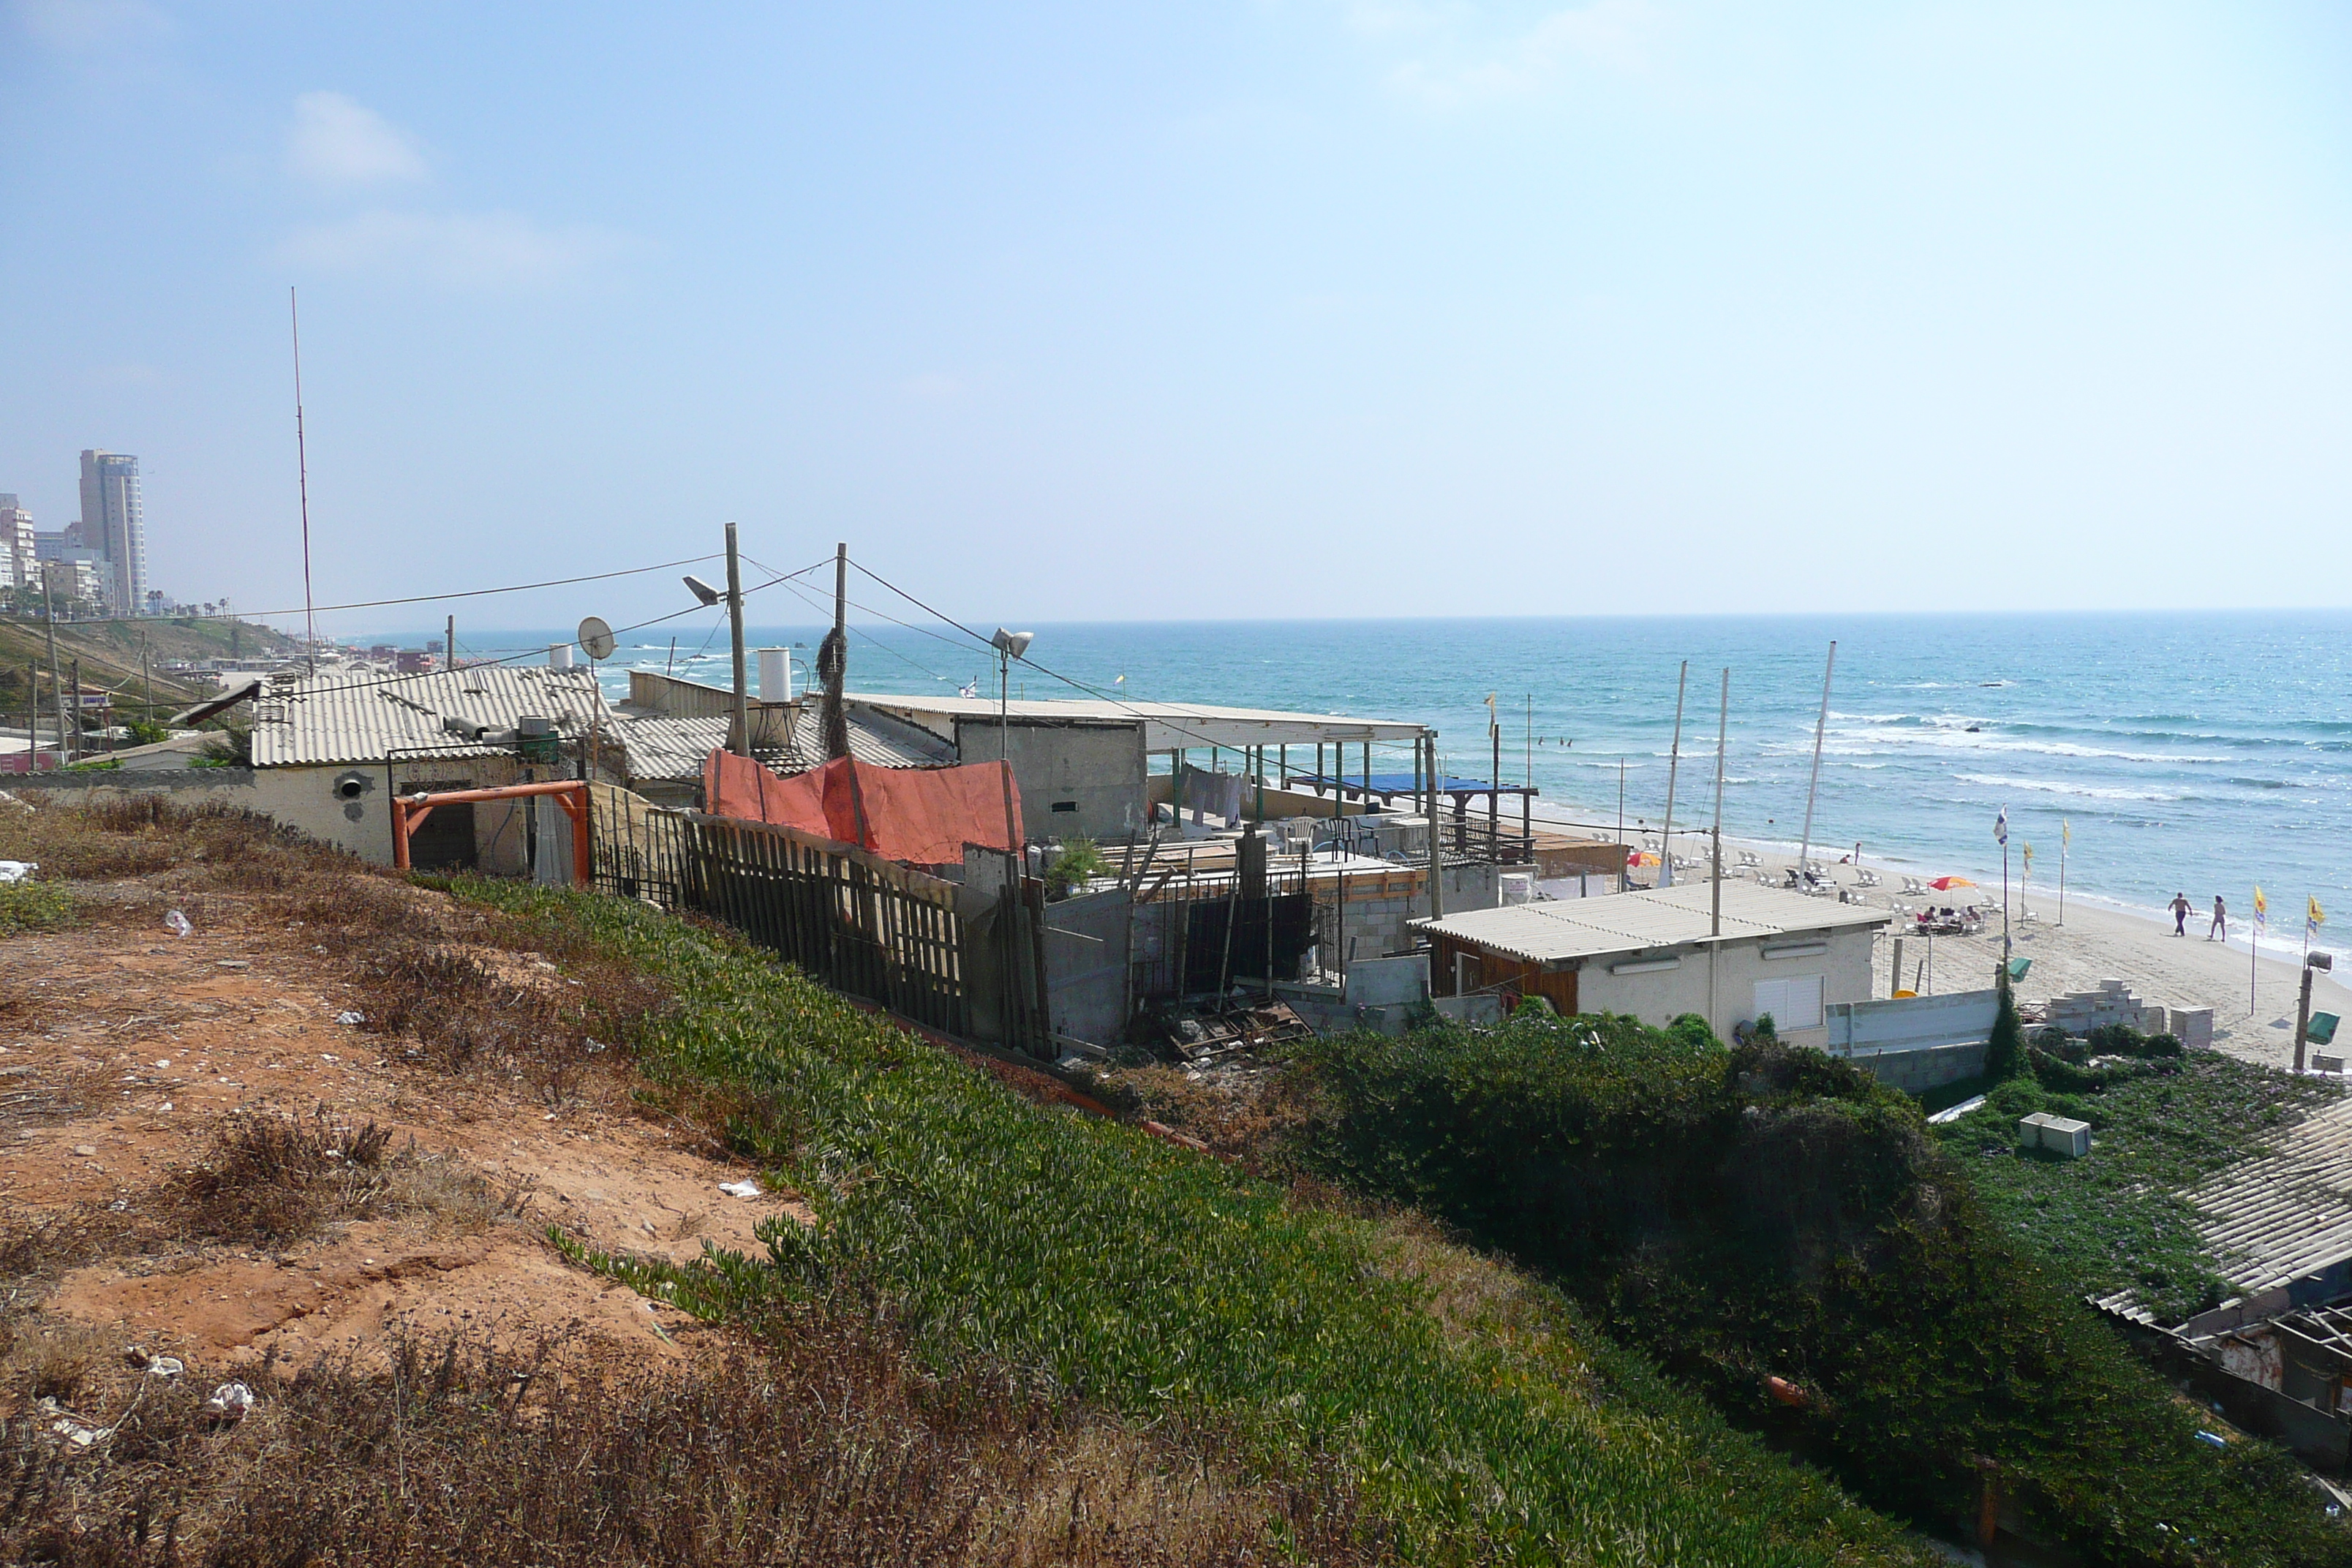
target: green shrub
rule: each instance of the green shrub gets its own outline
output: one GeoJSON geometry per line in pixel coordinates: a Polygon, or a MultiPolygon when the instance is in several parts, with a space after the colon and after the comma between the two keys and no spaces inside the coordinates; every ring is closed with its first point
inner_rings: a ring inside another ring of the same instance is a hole
{"type": "MultiPolygon", "coordinates": [[[[1612,1331],[1653,1352],[1730,1413],[1826,1461],[1878,1506],[1952,1527],[1966,1526],[1989,1458],[2036,1531],[2104,1561],[2166,1561],[2169,1532],[2197,1534],[2218,1562],[2250,1564],[2352,1561],[2352,1539],[2326,1521],[2290,1458],[2265,1445],[2242,1442],[2220,1454],[2194,1440],[2197,1417],[2087,1310],[2059,1274],[2011,1238],[1904,1097],[1821,1053],[1760,1042],[1725,1050],[1619,1018],[1598,1019],[1604,1050],[1577,1049],[1570,1027],[1516,1020],[1483,1035],[1344,1037],[1301,1062],[1315,1110],[1299,1142],[1309,1167],[1360,1192],[1420,1206],[1558,1280],[1612,1331]],[[1802,1410],[1771,1402],[1768,1376],[1801,1386],[1802,1410]]],[[[1990,1120],[2067,1103],[2024,1075],[1997,1086],[1990,1120]]]]}
{"type": "Polygon", "coordinates": [[[2023,1031],[2005,970],[1998,987],[1998,1011],[1987,1048],[1983,1078],[1996,1083],[2011,1079],[2027,1070],[2023,1031]]]}
{"type": "Polygon", "coordinates": [[[67,892],[52,885],[29,879],[0,884],[0,936],[59,929],[68,922],[72,915],[72,900],[67,892]]]}

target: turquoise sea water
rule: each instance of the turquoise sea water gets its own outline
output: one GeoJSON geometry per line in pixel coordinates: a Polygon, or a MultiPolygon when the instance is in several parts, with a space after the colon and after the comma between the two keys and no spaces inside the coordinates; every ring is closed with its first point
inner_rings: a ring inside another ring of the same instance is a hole
{"type": "MultiPolygon", "coordinates": [[[[1828,643],[1838,640],[1813,841],[1932,876],[1957,872],[1998,885],[2001,863],[1991,824],[2008,807],[2015,875],[2030,842],[2036,903],[2054,897],[2062,821],[2072,824],[2068,889],[2148,909],[2184,890],[2202,909],[2220,891],[2242,916],[2258,880],[2270,897],[2272,934],[2299,937],[2305,896],[2316,894],[2336,925],[2352,926],[2352,612],[2132,615],[1754,616],[1042,625],[1015,695],[1077,695],[1046,671],[1128,696],[1297,709],[1433,723],[1453,772],[1484,777],[1491,759],[1485,697],[1496,693],[1506,779],[1534,777],[1547,805],[1614,825],[1622,758],[1628,817],[1654,826],[1664,810],[1679,661],[1691,661],[1675,822],[1696,827],[1710,811],[1720,670],[1732,669],[1725,815],[1728,837],[1795,843],[1803,814],[1828,643]]],[[[994,694],[993,658],[958,633],[872,625],[853,637],[852,689],[946,692],[970,681],[994,694]]],[[[725,635],[697,622],[676,650],[680,671],[725,680],[725,635]]],[[[627,637],[610,670],[617,695],[632,661],[660,668],[671,656],[667,628],[627,637]]],[[[563,633],[486,634],[478,652],[545,646],[563,633]]],[[[764,626],[752,644],[816,644],[815,627],[764,626]]],[[[1375,767],[1410,768],[1403,752],[1375,767]]]]}

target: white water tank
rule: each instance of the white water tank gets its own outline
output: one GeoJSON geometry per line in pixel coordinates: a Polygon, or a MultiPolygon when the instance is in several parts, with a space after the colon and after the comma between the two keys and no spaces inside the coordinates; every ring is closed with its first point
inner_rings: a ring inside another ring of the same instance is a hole
{"type": "Polygon", "coordinates": [[[759,691],[761,701],[782,702],[792,700],[790,657],[788,649],[782,647],[763,647],[757,650],[759,691]]]}
{"type": "Polygon", "coordinates": [[[572,648],[569,643],[550,645],[548,652],[548,667],[554,669],[569,669],[572,668],[572,648]]]}

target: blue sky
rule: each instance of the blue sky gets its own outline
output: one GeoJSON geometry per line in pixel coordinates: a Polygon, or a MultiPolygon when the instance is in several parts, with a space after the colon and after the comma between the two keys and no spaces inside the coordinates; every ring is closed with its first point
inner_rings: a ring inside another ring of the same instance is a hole
{"type": "MultiPolygon", "coordinates": [[[[2352,439],[2352,14],[2324,5],[1479,5],[1259,0],[1188,6],[342,7],[13,0],[0,16],[0,476],[48,528],[75,515],[76,453],[93,444],[142,457],[155,582],[184,595],[299,603],[286,289],[301,289],[318,596],[330,603],[640,564],[714,546],[729,518],[761,561],[798,567],[835,542],[948,610],[1009,621],[1270,616],[2352,605],[2343,556],[2352,439]]],[[[545,625],[676,607],[667,575],[478,608],[477,625],[545,625]]]]}

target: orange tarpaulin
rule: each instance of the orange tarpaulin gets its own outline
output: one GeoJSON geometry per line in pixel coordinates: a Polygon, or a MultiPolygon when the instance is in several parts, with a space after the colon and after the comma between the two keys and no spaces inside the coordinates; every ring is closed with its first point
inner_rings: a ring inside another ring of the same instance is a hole
{"type": "Polygon", "coordinates": [[[804,773],[782,778],[752,759],[715,749],[705,761],[705,796],[710,814],[787,826],[917,866],[960,863],[967,843],[1002,850],[1017,847],[1022,830],[1018,789],[1010,788],[1013,843],[1007,841],[1009,765],[1000,763],[931,769],[888,769],[842,758],[804,773]]]}

